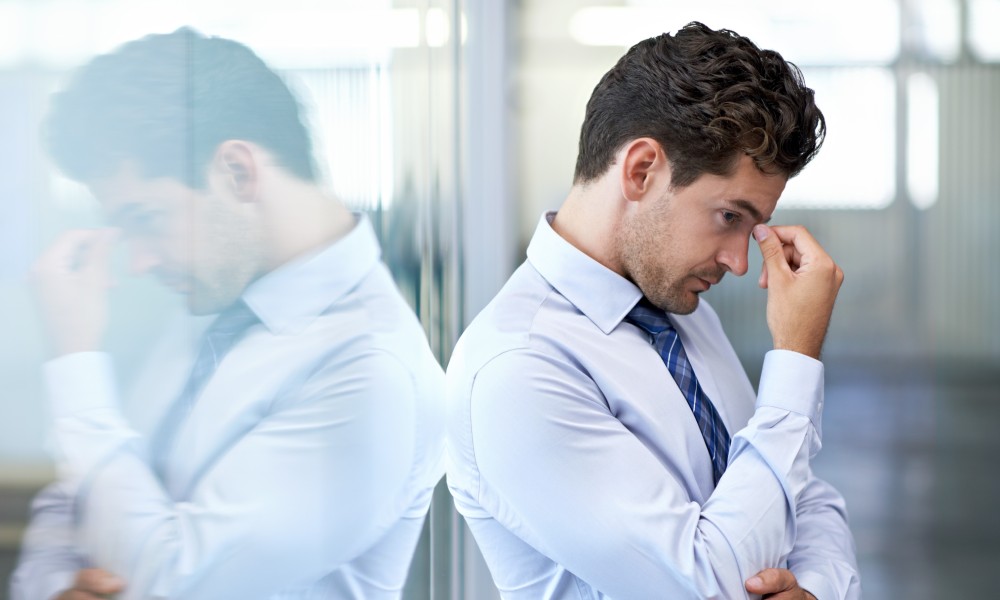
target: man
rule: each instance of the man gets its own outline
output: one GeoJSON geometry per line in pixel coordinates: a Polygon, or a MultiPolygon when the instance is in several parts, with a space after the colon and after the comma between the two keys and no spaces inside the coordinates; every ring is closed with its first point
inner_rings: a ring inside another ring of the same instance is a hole
{"type": "Polygon", "coordinates": [[[832,600],[859,596],[857,569],[841,496],[812,475],[808,461],[820,446],[823,368],[818,358],[843,273],[804,228],[766,226],[787,179],[800,171],[818,150],[826,127],[796,67],[732,32],[692,23],[674,34],[639,42],[601,79],[587,105],[573,187],[559,211],[542,217],[522,265],[462,336],[448,368],[450,487],[504,598],[767,598],[832,600]],[[728,273],[745,275],[750,235],[757,239],[766,262],[759,282],[768,292],[767,320],[776,348],[766,356],[757,398],[712,309],[698,297],[728,273]]]}
{"type": "Polygon", "coordinates": [[[369,221],[321,192],[316,183],[310,143],[297,102],[283,81],[244,45],[183,29],[134,41],[86,65],[54,100],[47,127],[50,152],[66,174],[87,184],[117,230],[69,231],[38,260],[35,276],[40,306],[57,357],[45,366],[60,480],[38,497],[11,590],[16,599],[155,598],[399,598],[434,486],[443,471],[443,375],[428,347],[422,329],[390,279],[369,221]],[[220,314],[200,338],[181,327],[154,353],[137,396],[138,417],[131,423],[116,398],[112,364],[99,347],[108,319],[109,254],[117,236],[129,243],[133,271],[152,273],[183,296],[194,315],[220,314]]]}

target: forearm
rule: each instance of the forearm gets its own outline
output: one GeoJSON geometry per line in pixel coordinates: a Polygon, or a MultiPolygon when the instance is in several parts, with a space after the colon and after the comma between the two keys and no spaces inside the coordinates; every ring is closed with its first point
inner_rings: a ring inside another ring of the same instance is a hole
{"type": "Polygon", "coordinates": [[[40,492],[32,504],[31,519],[23,540],[17,566],[10,579],[10,592],[12,600],[48,600],[61,591],[69,587],[77,571],[86,566],[83,556],[78,552],[75,542],[75,531],[72,512],[72,501],[57,484],[52,484],[40,492]]]}
{"type": "Polygon", "coordinates": [[[98,351],[65,355],[47,363],[44,370],[52,422],[51,427],[54,456],[62,485],[66,493],[74,497],[100,467],[104,463],[127,444],[139,437],[121,415],[113,368],[109,355],[98,351]]]}
{"type": "MultiPolygon", "coordinates": [[[[400,516],[400,497],[413,460],[413,390],[405,377],[387,377],[396,364],[386,357],[361,357],[368,366],[350,365],[334,374],[320,372],[316,379],[274,401],[267,397],[267,410],[255,405],[250,394],[221,394],[216,402],[243,402],[242,417],[257,419],[247,431],[238,430],[208,441],[205,447],[185,449],[177,476],[188,482],[169,494],[151,468],[133,433],[111,405],[101,407],[98,401],[79,401],[86,409],[73,412],[73,399],[55,394],[56,433],[65,472],[78,484],[80,543],[94,564],[127,580],[125,598],[181,596],[187,598],[252,597],[278,592],[292,583],[315,580],[364,551],[400,516]],[[374,443],[372,431],[385,435],[374,443]]],[[[77,383],[75,393],[108,389],[108,383],[77,383]]]]}
{"type": "Polygon", "coordinates": [[[796,541],[788,560],[789,569],[793,572],[803,588],[811,591],[818,600],[852,600],[860,598],[859,576],[853,538],[848,525],[845,504],[842,497],[832,486],[817,478],[811,476],[809,484],[800,497],[797,507],[797,532],[796,541]]]}
{"type": "Polygon", "coordinates": [[[733,437],[729,468],[703,509],[702,516],[719,525],[727,538],[733,542],[734,557],[740,568],[740,582],[763,569],[780,565],[792,551],[797,527],[797,515],[794,508],[809,482],[809,461],[821,446],[821,411],[823,392],[823,366],[818,361],[791,352],[772,352],[766,357],[755,412],[748,425],[733,437]]]}
{"type": "Polygon", "coordinates": [[[703,506],[692,500],[689,452],[704,452],[704,444],[674,444],[672,453],[656,453],[610,412],[587,377],[575,377],[571,369],[540,353],[505,353],[477,373],[471,394],[472,448],[480,477],[456,483],[475,494],[475,501],[516,536],[603,593],[613,597],[742,598],[744,580],[758,570],[785,561],[794,541],[794,508],[812,452],[819,446],[817,390],[822,389],[822,364],[801,356],[813,370],[808,386],[790,377],[764,384],[756,413],[747,427],[735,434],[730,464],[715,491],[703,506]]]}

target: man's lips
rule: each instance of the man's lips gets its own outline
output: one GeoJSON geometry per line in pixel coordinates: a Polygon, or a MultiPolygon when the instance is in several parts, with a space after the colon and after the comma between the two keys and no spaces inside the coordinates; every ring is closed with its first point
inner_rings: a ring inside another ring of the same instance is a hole
{"type": "Polygon", "coordinates": [[[715,278],[706,278],[695,276],[696,279],[703,285],[704,289],[703,291],[707,291],[711,286],[717,284],[721,281],[721,277],[715,278]]]}

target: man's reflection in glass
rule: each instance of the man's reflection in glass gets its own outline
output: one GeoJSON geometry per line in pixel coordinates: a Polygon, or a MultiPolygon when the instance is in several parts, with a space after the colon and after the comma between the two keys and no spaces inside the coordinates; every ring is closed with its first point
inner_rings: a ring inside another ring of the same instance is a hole
{"type": "Polygon", "coordinates": [[[65,233],[42,255],[35,268],[35,290],[55,356],[45,367],[59,480],[38,496],[11,591],[16,599],[124,597],[129,598],[397,598],[400,594],[435,484],[442,474],[441,371],[428,347],[419,323],[399,294],[383,262],[371,224],[317,188],[311,145],[297,102],[283,81],[244,45],[183,29],[134,41],[85,65],[54,99],[46,128],[48,147],[59,168],[91,189],[113,227],[65,233]],[[138,412],[155,415],[146,429],[127,419],[117,396],[114,369],[101,341],[109,321],[110,253],[118,240],[127,243],[132,271],[151,274],[184,297],[193,315],[219,314],[199,337],[177,328],[156,349],[137,388],[138,412]]]}

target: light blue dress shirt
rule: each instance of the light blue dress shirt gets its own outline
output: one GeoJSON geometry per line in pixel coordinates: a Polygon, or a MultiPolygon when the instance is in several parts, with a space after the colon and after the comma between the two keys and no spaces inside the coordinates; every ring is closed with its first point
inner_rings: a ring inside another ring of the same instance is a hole
{"type": "Polygon", "coordinates": [[[449,465],[448,482],[459,512],[465,517],[504,599],[644,599],[745,598],[744,581],[766,567],[786,567],[820,600],[860,597],[854,549],[842,498],[829,485],[812,476],[808,460],[820,449],[823,390],[823,363],[794,352],[776,350],[767,353],[757,398],[713,310],[704,300],[690,316],[671,316],[700,382],[732,435],[729,466],[716,488],[705,442],[689,407],[644,330],[622,320],[642,296],[639,288],[570,245],[550,227],[551,214],[543,217],[528,249],[528,259],[460,338],[447,372],[449,465]]]}
{"type": "Polygon", "coordinates": [[[38,497],[11,590],[17,600],[42,600],[69,586],[77,569],[91,565],[111,571],[128,581],[123,598],[245,599],[338,598],[399,598],[435,485],[444,471],[443,373],[429,349],[422,328],[379,259],[378,244],[368,219],[362,217],[348,235],[320,252],[294,261],[252,283],[241,297],[260,319],[224,358],[179,428],[162,481],[153,474],[145,442],[164,410],[178,397],[192,365],[199,338],[190,328],[177,327],[151,358],[147,373],[139,379],[135,401],[120,409],[109,357],[102,353],[69,354],[46,365],[53,423],[52,436],[61,480],[38,497]]]}

